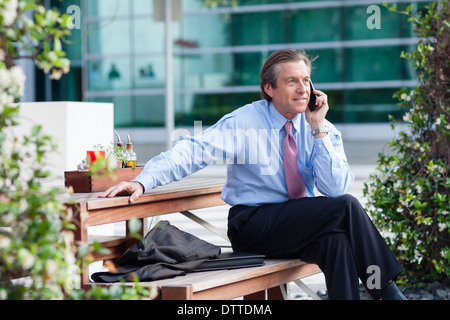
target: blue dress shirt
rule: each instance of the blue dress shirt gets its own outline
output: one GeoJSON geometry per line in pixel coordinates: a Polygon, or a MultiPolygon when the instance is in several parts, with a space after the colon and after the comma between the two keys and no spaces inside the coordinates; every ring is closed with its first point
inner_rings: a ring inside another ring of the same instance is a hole
{"type": "MultiPolygon", "coordinates": [[[[147,191],[155,187],[179,180],[213,163],[227,163],[227,179],[222,192],[222,199],[230,205],[244,205],[251,206],[288,201],[288,195],[282,157],[282,149],[285,132],[283,127],[287,119],[277,111],[273,104],[264,100],[260,100],[244,106],[222,117],[216,124],[197,134],[180,138],[171,149],[153,158],[147,162],[142,172],[133,180],[141,183],[147,191]]],[[[326,125],[329,131],[327,137],[314,139],[311,133],[311,129],[303,113],[293,118],[293,135],[296,141],[298,150],[298,168],[305,182],[307,196],[314,197],[314,185],[319,192],[328,197],[336,197],[348,192],[354,180],[345,155],[340,132],[327,120],[326,125]]]]}

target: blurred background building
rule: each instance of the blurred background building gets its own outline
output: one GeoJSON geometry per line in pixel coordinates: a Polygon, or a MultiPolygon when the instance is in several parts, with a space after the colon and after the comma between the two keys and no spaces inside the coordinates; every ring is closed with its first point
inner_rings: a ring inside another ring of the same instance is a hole
{"type": "MultiPolygon", "coordinates": [[[[172,22],[174,109],[175,126],[192,128],[195,121],[202,121],[203,127],[213,124],[225,114],[252,101],[260,99],[259,74],[265,59],[275,50],[288,47],[305,49],[310,56],[316,56],[312,78],[317,88],[326,92],[329,98],[330,110],[327,117],[342,131],[350,163],[374,164],[378,155],[393,136],[388,119],[389,114],[401,119],[402,113],[392,96],[400,87],[413,87],[416,83],[414,72],[407,60],[400,57],[402,51],[409,51],[417,42],[407,18],[384,7],[382,1],[350,0],[346,1],[238,0],[236,6],[226,4],[213,9],[205,7],[203,0],[180,0],[181,8],[175,12],[176,20],[172,22]],[[368,10],[372,4],[380,9],[378,17],[377,12],[368,10]]],[[[72,70],[59,81],[53,81],[30,65],[26,69],[29,80],[26,101],[85,101],[114,103],[114,124],[124,139],[131,132],[141,164],[166,148],[165,113],[165,23],[155,13],[153,0],[44,0],[45,6],[58,8],[78,18],[76,9],[79,8],[79,19],[66,46],[72,70]]],[[[420,10],[426,2],[412,1],[389,1],[402,9],[411,4],[413,13],[420,10]]]]}

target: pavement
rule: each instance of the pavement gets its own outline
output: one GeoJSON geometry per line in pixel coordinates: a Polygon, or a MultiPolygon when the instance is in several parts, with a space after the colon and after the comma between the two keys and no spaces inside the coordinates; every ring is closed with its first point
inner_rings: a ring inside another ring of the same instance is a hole
{"type": "MultiPolygon", "coordinates": [[[[224,246],[223,251],[228,250],[229,244],[228,242],[197,224],[180,214],[176,213],[157,217],[150,218],[147,222],[148,230],[160,220],[166,220],[178,228],[186,232],[193,234],[199,238],[219,246],[224,246]]],[[[227,217],[230,206],[227,205],[210,208],[194,210],[192,212],[222,230],[227,231],[227,217]]],[[[363,192],[364,183],[371,172],[375,169],[375,165],[363,164],[349,165],[355,177],[354,183],[349,193],[359,199],[361,203],[364,203],[363,192]]],[[[117,223],[113,225],[91,227],[88,234],[105,235],[124,235],[125,231],[124,223],[117,223]]],[[[321,294],[326,294],[325,278],[321,273],[301,280],[315,292],[321,294]]],[[[203,177],[226,177],[226,169],[224,165],[212,165],[193,175],[203,177]]],[[[289,283],[288,288],[289,299],[306,300],[312,299],[307,294],[294,283],[289,283]]],[[[95,263],[90,266],[90,273],[102,270],[101,263],[95,263]]]]}

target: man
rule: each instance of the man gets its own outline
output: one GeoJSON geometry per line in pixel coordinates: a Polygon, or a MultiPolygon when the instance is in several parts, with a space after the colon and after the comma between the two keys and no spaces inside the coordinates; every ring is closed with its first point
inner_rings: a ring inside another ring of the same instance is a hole
{"type": "Polygon", "coordinates": [[[122,182],[104,192],[101,197],[112,197],[121,192],[129,192],[131,203],[145,192],[157,186],[181,179],[215,161],[227,159],[227,179],[222,194],[224,201],[231,205],[228,220],[228,233],[234,251],[260,253],[270,257],[299,258],[307,262],[318,264],[325,276],[329,299],[359,299],[359,277],[366,286],[373,267],[380,269],[378,285],[367,286],[370,293],[374,298],[391,299],[405,299],[392,280],[401,272],[402,268],[357,200],[353,197],[345,194],[350,188],[354,179],[346,160],[340,133],[325,117],[329,108],[326,94],[318,90],[312,92],[310,87],[311,63],[304,51],[287,49],[274,52],[267,60],[262,68],[260,82],[263,99],[240,108],[220,119],[216,124],[193,137],[183,137],[168,151],[150,160],[140,175],[131,183],[122,182]],[[316,95],[317,110],[311,111],[307,106],[312,94],[316,95]],[[314,187],[325,196],[314,197],[314,187]]]}

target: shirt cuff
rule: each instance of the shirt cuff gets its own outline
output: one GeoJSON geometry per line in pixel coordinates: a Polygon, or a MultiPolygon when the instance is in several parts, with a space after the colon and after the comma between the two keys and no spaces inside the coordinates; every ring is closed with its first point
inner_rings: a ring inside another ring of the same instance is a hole
{"type": "Polygon", "coordinates": [[[131,181],[134,182],[139,182],[144,188],[143,193],[145,193],[156,187],[156,185],[155,180],[151,174],[147,173],[144,171],[142,171],[136,178],[131,181]]]}
{"type": "Polygon", "coordinates": [[[329,155],[332,151],[334,148],[330,137],[330,133],[328,133],[325,137],[321,138],[318,138],[314,139],[315,151],[316,155],[329,155]]]}

